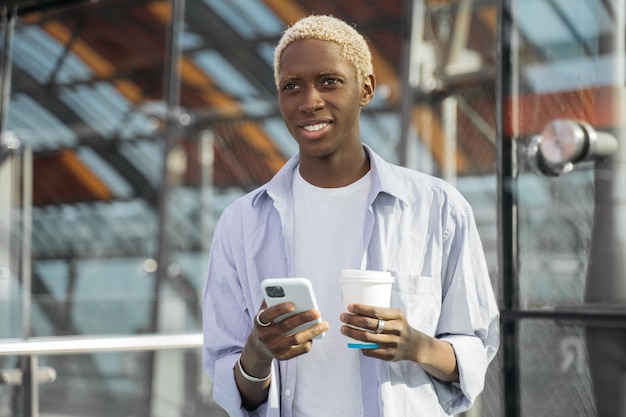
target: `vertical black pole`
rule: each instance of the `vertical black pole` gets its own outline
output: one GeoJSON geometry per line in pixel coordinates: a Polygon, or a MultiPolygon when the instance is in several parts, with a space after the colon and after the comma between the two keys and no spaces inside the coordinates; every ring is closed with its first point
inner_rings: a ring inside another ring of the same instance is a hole
{"type": "Polygon", "coordinates": [[[4,134],[6,129],[6,122],[8,115],[8,111],[10,95],[12,61],[11,57],[12,49],[12,40],[15,22],[17,14],[17,6],[10,7],[4,5],[0,10],[0,33],[2,36],[0,47],[0,146],[5,144],[4,134]]]}
{"type": "MultiPolygon", "coordinates": [[[[171,261],[171,251],[169,245],[168,231],[169,213],[169,198],[172,184],[171,175],[168,168],[168,160],[178,141],[181,132],[180,115],[180,70],[182,50],[180,42],[184,28],[185,0],[170,0],[171,15],[167,32],[165,47],[164,75],[163,94],[166,105],[165,124],[165,135],[163,139],[162,180],[158,196],[158,203],[157,207],[159,219],[157,258],[157,268],[154,286],[154,297],[151,315],[151,332],[159,333],[160,299],[161,288],[168,278],[168,267],[171,261]]],[[[152,416],[155,371],[157,354],[153,351],[147,354],[146,391],[146,417],[152,416]]]]}
{"type": "Polygon", "coordinates": [[[501,353],[503,357],[503,386],[504,416],[509,417],[521,417],[519,377],[518,324],[515,320],[507,320],[507,312],[517,310],[519,306],[518,293],[518,243],[516,184],[517,176],[515,139],[511,133],[512,119],[506,110],[511,96],[514,73],[517,69],[511,64],[512,50],[511,42],[514,29],[508,0],[499,3],[498,9],[497,82],[497,107],[496,111],[498,136],[499,140],[497,156],[498,176],[498,233],[499,267],[502,283],[501,306],[503,321],[501,328],[501,353]]]}
{"type": "Polygon", "coordinates": [[[411,119],[414,97],[414,90],[409,83],[411,67],[412,48],[417,47],[411,43],[413,27],[415,4],[415,0],[404,0],[405,19],[403,19],[402,42],[402,56],[401,81],[402,92],[401,101],[401,117],[400,138],[396,150],[399,165],[406,166],[408,161],[407,156],[409,131],[410,132],[411,119]]]}

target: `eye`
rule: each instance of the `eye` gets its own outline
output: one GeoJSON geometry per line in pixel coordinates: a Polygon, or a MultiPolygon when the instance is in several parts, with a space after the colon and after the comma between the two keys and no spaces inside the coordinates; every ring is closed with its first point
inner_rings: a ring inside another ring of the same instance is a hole
{"type": "Polygon", "coordinates": [[[336,78],[325,78],[323,81],[323,85],[328,86],[336,85],[340,83],[341,81],[340,79],[336,78]]]}
{"type": "Polygon", "coordinates": [[[293,83],[284,83],[282,86],[282,90],[285,91],[292,91],[296,89],[297,88],[297,84],[293,83]]]}

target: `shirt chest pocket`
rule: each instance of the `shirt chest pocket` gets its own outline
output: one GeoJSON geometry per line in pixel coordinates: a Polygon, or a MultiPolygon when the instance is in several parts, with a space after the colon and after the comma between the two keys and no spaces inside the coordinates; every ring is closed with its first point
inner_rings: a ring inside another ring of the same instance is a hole
{"type": "Polygon", "coordinates": [[[391,303],[392,307],[398,308],[404,312],[409,323],[413,327],[423,332],[431,335],[435,332],[441,309],[441,288],[436,278],[431,276],[427,276],[398,271],[390,271],[394,277],[395,281],[392,292],[392,298],[391,303]]]}

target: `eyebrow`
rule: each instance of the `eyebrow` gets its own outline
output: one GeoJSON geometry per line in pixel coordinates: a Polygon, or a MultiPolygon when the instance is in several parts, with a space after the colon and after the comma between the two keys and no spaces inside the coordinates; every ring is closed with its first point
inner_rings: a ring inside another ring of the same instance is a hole
{"type": "MultiPolygon", "coordinates": [[[[340,77],[345,78],[346,74],[341,71],[332,69],[334,70],[324,70],[315,75],[315,78],[321,78],[329,76],[340,77]]],[[[286,75],[278,79],[279,86],[287,83],[300,80],[302,77],[298,75],[286,75]]]]}
{"type": "Polygon", "coordinates": [[[324,71],[320,72],[319,76],[330,76],[328,75],[335,76],[345,76],[343,73],[343,72],[335,70],[326,70],[328,71],[324,71]]]}
{"type": "MultiPolygon", "coordinates": [[[[325,70],[320,72],[314,77],[335,76],[346,76],[343,72],[335,70],[325,70]]],[[[297,80],[303,77],[296,75],[287,75],[279,79],[279,81],[288,81],[297,80]]]]}
{"type": "Polygon", "coordinates": [[[279,82],[283,82],[295,80],[299,79],[300,77],[292,75],[288,75],[288,76],[281,77],[279,80],[279,82]]]}

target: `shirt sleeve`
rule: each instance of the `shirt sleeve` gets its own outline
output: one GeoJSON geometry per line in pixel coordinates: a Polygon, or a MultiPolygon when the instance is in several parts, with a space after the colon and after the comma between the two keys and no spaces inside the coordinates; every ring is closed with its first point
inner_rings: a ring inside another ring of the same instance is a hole
{"type": "Polygon", "coordinates": [[[487,265],[471,208],[467,207],[463,211],[453,212],[450,218],[449,229],[444,242],[444,250],[442,300],[442,309],[437,331],[437,337],[450,343],[454,348],[461,382],[454,384],[434,380],[434,384],[441,404],[448,414],[457,414],[470,408],[483,389],[487,367],[497,352],[499,345],[499,313],[492,286],[489,278],[487,265]]]}
{"type": "Polygon", "coordinates": [[[251,314],[248,310],[235,264],[233,253],[244,250],[233,245],[228,232],[232,229],[227,226],[224,215],[217,224],[211,249],[203,305],[203,357],[204,367],[213,382],[213,400],[228,412],[230,417],[266,416],[267,402],[251,412],[243,408],[240,395],[234,377],[234,367],[248,336],[252,329],[251,314]]]}

